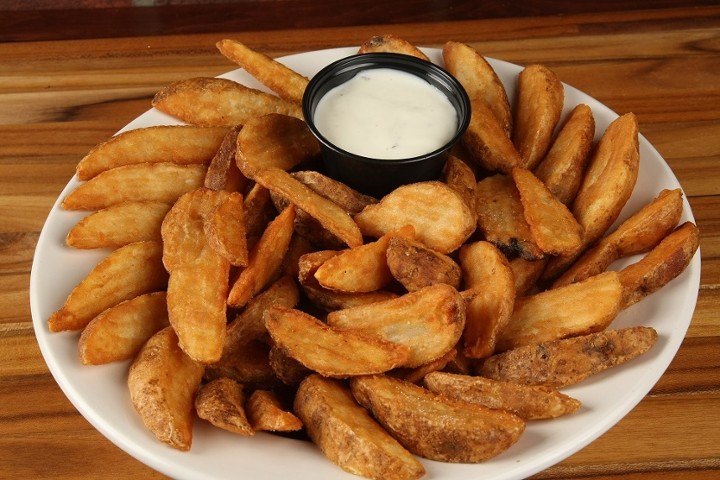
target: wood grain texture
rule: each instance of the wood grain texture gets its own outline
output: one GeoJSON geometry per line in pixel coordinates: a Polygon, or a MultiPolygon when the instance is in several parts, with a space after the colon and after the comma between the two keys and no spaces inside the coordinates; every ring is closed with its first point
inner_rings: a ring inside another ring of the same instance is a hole
{"type": "MultiPolygon", "coordinates": [[[[273,56],[337,46],[357,45],[374,34],[392,32],[419,45],[438,46],[450,38],[468,43],[486,55],[521,64],[540,62],[552,67],[563,81],[591,95],[619,113],[635,111],[642,132],[667,161],[683,185],[701,231],[702,273],[698,302],[687,337],[667,371],[644,400],[609,432],[575,455],[537,475],[537,479],[641,480],[678,478],[704,480],[720,477],[720,255],[720,7],[716,2],[692,2],[693,8],[667,8],[667,2],[635,2],[632,10],[626,2],[603,2],[610,8],[592,13],[587,6],[562,16],[548,10],[550,2],[527,3],[546,10],[464,15],[468,10],[446,14],[391,14],[383,25],[354,9],[336,20],[309,18],[297,2],[276,2],[294,6],[297,17],[290,23],[271,11],[263,26],[250,31],[236,24],[184,17],[165,27],[158,17],[124,18],[127,35],[99,28],[63,27],[38,31],[36,13],[0,15],[0,68],[0,396],[0,476],[11,478],[79,479],[96,478],[112,464],[112,478],[166,478],[133,459],[107,440],[79,415],[52,378],[40,354],[31,323],[28,290],[33,251],[46,216],[83,154],[149,108],[153,93],[170,82],[196,75],[215,75],[236,68],[213,47],[218,39],[229,36],[273,56]]],[[[557,2],[566,6],[586,2],[557,2]]]]}

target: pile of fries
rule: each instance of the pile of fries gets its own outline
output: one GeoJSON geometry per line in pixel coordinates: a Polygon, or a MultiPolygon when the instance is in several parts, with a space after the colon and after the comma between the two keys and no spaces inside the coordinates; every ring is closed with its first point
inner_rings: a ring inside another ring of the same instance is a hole
{"type": "MultiPolygon", "coordinates": [[[[377,200],[325,176],[318,164],[319,146],[302,119],[300,104],[307,79],[276,61],[233,40],[221,40],[217,48],[274,92],[275,96],[222,78],[194,78],[167,86],[154,97],[152,106],[183,121],[184,125],[146,127],[122,133],[94,148],[76,167],[82,183],[61,202],[64,209],[94,211],[70,229],[66,244],[77,249],[113,249],[77,286],[48,321],[50,331],[79,331],[79,359],[88,365],[130,360],[127,382],[132,402],[150,432],[179,451],[191,449],[193,424],[198,418],[245,437],[259,432],[304,432],[330,460],[351,473],[384,480],[419,478],[426,473],[417,456],[446,462],[479,463],[509,449],[521,436],[528,422],[576,413],[581,403],[560,390],[647,352],[659,337],[652,327],[609,328],[619,313],[663,286],[686,269],[698,246],[698,229],[691,223],[679,224],[683,206],[681,190],[666,190],[612,230],[635,185],[640,160],[636,116],[626,113],[611,123],[596,143],[593,113],[587,105],[577,105],[562,122],[564,87],[552,71],[541,65],[529,65],[519,74],[513,111],[503,84],[487,61],[467,44],[449,41],[442,50],[445,68],[463,84],[472,100],[472,120],[462,142],[449,158],[441,179],[402,186],[377,200]],[[641,254],[643,258],[618,271],[608,269],[615,260],[641,254]]],[[[426,58],[419,49],[399,37],[388,35],[370,38],[359,52],[386,51],[426,58]]]]}

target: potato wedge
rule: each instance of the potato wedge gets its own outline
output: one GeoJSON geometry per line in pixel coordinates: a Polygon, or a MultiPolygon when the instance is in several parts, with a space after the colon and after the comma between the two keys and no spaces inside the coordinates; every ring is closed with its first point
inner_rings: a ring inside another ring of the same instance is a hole
{"type": "Polygon", "coordinates": [[[461,268],[450,256],[437,252],[410,238],[394,234],[389,240],[386,252],[386,262],[392,276],[404,286],[410,293],[434,284],[445,283],[459,290],[462,278],[461,268]]]}
{"type": "Polygon", "coordinates": [[[175,82],[158,91],[151,102],[153,107],[188,124],[204,126],[219,126],[232,127],[243,124],[255,117],[271,113],[278,113],[303,119],[301,105],[243,85],[228,79],[213,77],[196,77],[175,82]]]}
{"type": "Polygon", "coordinates": [[[369,410],[380,423],[412,453],[433,460],[455,463],[478,463],[493,457],[506,450],[519,439],[525,428],[525,422],[514,414],[499,410],[492,410],[482,406],[436,394],[417,385],[387,376],[377,375],[351,378],[351,392],[360,404],[369,410]]]}
{"type": "Polygon", "coordinates": [[[193,164],[189,165],[179,165],[175,163],[163,162],[134,164],[117,167],[103,172],[75,188],[62,202],[62,208],[66,210],[99,210],[115,204],[132,201],[155,201],[173,204],[183,194],[201,186],[207,169],[206,165],[193,164]]]}
{"type": "Polygon", "coordinates": [[[455,399],[482,405],[488,408],[508,411],[525,420],[538,420],[555,418],[575,412],[581,405],[580,401],[562,393],[555,389],[540,385],[527,385],[490,379],[477,376],[460,375],[443,372],[434,372],[424,376],[423,385],[431,391],[455,399]]]}
{"type": "Polygon", "coordinates": [[[358,50],[358,54],[371,53],[392,53],[409,55],[426,61],[430,61],[428,57],[418,48],[408,41],[393,34],[375,35],[363,43],[358,50]]]}
{"type": "Polygon", "coordinates": [[[381,339],[376,336],[355,330],[337,329],[329,327],[313,316],[298,310],[276,307],[266,310],[265,319],[266,327],[276,345],[308,368],[325,376],[342,378],[350,376],[384,372],[406,363],[410,355],[409,347],[381,339]]]}
{"type": "Polygon", "coordinates": [[[258,51],[254,50],[241,42],[230,39],[223,39],[216,43],[217,48],[223,55],[243,68],[256,79],[283,99],[300,104],[308,82],[307,78],[279,62],[258,51]]]}
{"type": "Polygon", "coordinates": [[[347,472],[378,480],[407,480],[418,479],[426,473],[421,463],[377,423],[371,417],[365,409],[359,406],[346,386],[336,380],[324,378],[317,374],[309,377],[298,388],[294,403],[294,411],[303,422],[309,436],[327,458],[347,472]]]}
{"type": "Polygon", "coordinates": [[[551,69],[539,64],[525,66],[518,76],[516,95],[512,140],[522,159],[521,166],[530,170],[534,169],[545,156],[553,141],[555,129],[559,121],[564,106],[564,88],[557,76],[551,69]]]}
{"type": "Polygon", "coordinates": [[[81,249],[108,248],[116,248],[139,241],[161,241],[160,229],[164,218],[171,207],[171,203],[147,201],[130,201],[112,205],[91,214],[80,220],[68,233],[66,240],[68,246],[81,249]]]}
{"type": "Polygon", "coordinates": [[[510,260],[510,267],[513,273],[516,295],[518,297],[524,296],[530,294],[537,287],[537,283],[542,274],[546,264],[546,259],[531,261],[526,260],[520,257],[517,257],[510,260]]]}
{"type": "Polygon", "coordinates": [[[244,204],[246,231],[246,236],[249,241],[260,236],[267,226],[270,221],[282,210],[276,210],[272,203],[270,191],[261,185],[256,183],[250,189],[244,197],[244,204]]]}
{"type": "Polygon", "coordinates": [[[246,232],[243,195],[238,192],[230,192],[205,219],[203,227],[208,244],[219,254],[234,266],[248,266],[248,250],[246,232]]]}
{"type": "Polygon", "coordinates": [[[245,395],[242,385],[227,377],[220,377],[201,386],[198,391],[194,403],[198,417],[221,429],[245,436],[253,436],[255,432],[247,417],[245,410],[245,395]]]}
{"type": "Polygon", "coordinates": [[[486,170],[492,172],[509,173],[513,167],[522,166],[523,162],[520,154],[504,130],[502,125],[495,115],[494,111],[480,97],[471,98],[472,115],[468,127],[461,140],[462,144],[470,154],[473,161],[486,170]]]}
{"type": "Polygon", "coordinates": [[[406,225],[411,225],[415,228],[417,240],[440,253],[449,253],[460,247],[474,231],[476,226],[475,215],[465,203],[460,195],[447,185],[438,181],[425,181],[401,186],[385,196],[377,204],[369,205],[354,217],[355,221],[364,235],[377,238],[406,225]]]}
{"type": "Polygon", "coordinates": [[[248,416],[254,431],[288,432],[301,430],[303,427],[302,421],[294,414],[283,407],[276,393],[269,390],[255,390],[250,396],[247,401],[246,407],[248,416]]]}
{"type": "Polygon", "coordinates": [[[71,291],[63,305],[48,318],[48,327],[51,332],[70,330],[81,330],[94,318],[106,309],[142,294],[164,290],[168,280],[168,275],[162,263],[162,246],[159,242],[145,241],[126,245],[115,250],[97,264],[81,282],[71,291]]]}
{"type": "Polygon", "coordinates": [[[134,358],[137,353],[151,336],[169,325],[165,292],[152,292],[127,300],[107,309],[91,320],[81,333],[78,343],[78,349],[81,362],[86,365],[96,365],[134,358]]]}
{"type": "Polygon", "coordinates": [[[497,351],[503,351],[521,346],[592,333],[605,329],[617,316],[621,309],[622,287],[617,272],[608,271],[574,284],[520,298],[516,300],[512,316],[497,340],[497,351]]]}
{"type": "Polygon", "coordinates": [[[193,406],[194,398],[203,374],[203,367],[189,357],[179,348],[174,330],[170,327],[166,327],[151,337],[143,347],[130,366],[127,381],[132,403],[148,430],[164,443],[183,452],[190,450],[192,444],[193,406]]]}
{"type": "Polygon", "coordinates": [[[315,372],[306,367],[297,360],[291,357],[281,348],[274,345],[270,348],[269,357],[269,363],[271,368],[275,375],[284,385],[297,387],[304,379],[315,372]]]}
{"type": "Polygon", "coordinates": [[[270,365],[270,352],[271,348],[264,339],[262,340],[254,340],[243,343],[241,347],[233,350],[232,354],[223,356],[216,362],[205,367],[205,380],[211,380],[226,377],[235,381],[250,389],[259,388],[275,388],[281,384],[270,365]]]}
{"type": "Polygon", "coordinates": [[[226,190],[232,192],[244,192],[249,184],[249,179],[242,174],[238,168],[236,161],[237,139],[241,126],[236,126],[229,129],[217,151],[210,161],[205,177],[204,186],[212,190],[226,190]]]}
{"type": "Polygon", "coordinates": [[[477,181],[473,169],[464,161],[453,155],[449,155],[444,167],[442,180],[449,186],[461,195],[471,211],[475,211],[476,207],[476,197],[477,181]]]}
{"type": "Polygon", "coordinates": [[[453,349],[437,359],[418,367],[410,368],[398,368],[386,373],[395,378],[401,379],[408,382],[417,383],[421,381],[429,373],[443,370],[457,358],[458,352],[456,348],[453,349]]]}
{"type": "Polygon", "coordinates": [[[208,164],[218,150],[227,131],[226,127],[201,127],[189,125],[160,125],[136,129],[123,132],[96,146],[77,164],[76,173],[79,180],[86,181],[105,171],[124,165],[143,163],[169,162],[182,165],[189,164],[208,164]]]}
{"type": "Polygon", "coordinates": [[[579,383],[593,375],[631,360],[647,352],[657,342],[658,333],[651,327],[638,326],[615,330],[606,330],[586,335],[523,346],[495,355],[484,360],[477,370],[477,374],[484,377],[529,385],[543,385],[553,388],[562,388],[579,383]]]}
{"type": "Polygon", "coordinates": [[[336,329],[358,331],[409,348],[410,356],[403,362],[395,366],[416,367],[428,363],[444,355],[454,348],[462,334],[465,322],[465,302],[457,291],[447,284],[436,284],[391,300],[330,312],[327,317],[327,324],[336,329]]]}

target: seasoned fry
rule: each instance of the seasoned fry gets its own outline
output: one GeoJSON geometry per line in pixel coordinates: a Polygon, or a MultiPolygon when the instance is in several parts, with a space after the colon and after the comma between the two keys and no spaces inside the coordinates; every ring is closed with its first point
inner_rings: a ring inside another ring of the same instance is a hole
{"type": "Polygon", "coordinates": [[[506,450],[518,440],[525,428],[524,421],[511,413],[500,410],[492,410],[482,406],[436,394],[414,384],[387,376],[377,375],[351,378],[351,391],[360,404],[369,410],[380,423],[412,453],[433,460],[456,463],[477,463],[493,457],[506,450]]]}
{"type": "Polygon", "coordinates": [[[255,50],[240,42],[229,39],[223,39],[216,43],[218,50],[226,57],[240,66],[261,83],[279,95],[283,99],[300,104],[308,82],[307,78],[279,62],[255,50]]]}
{"type": "Polygon", "coordinates": [[[201,186],[207,169],[206,165],[179,165],[175,163],[160,162],[134,164],[117,167],[103,172],[75,188],[62,202],[62,208],[66,210],[99,210],[115,204],[131,201],[155,201],[167,203],[173,203],[183,194],[201,186]]]}
{"type": "Polygon", "coordinates": [[[472,212],[476,210],[476,196],[477,182],[475,174],[470,166],[464,161],[453,155],[449,155],[444,167],[443,174],[443,181],[454,190],[460,194],[472,212]]]}
{"type": "Polygon", "coordinates": [[[217,151],[210,161],[205,177],[204,186],[212,190],[226,190],[232,192],[244,192],[250,181],[240,171],[237,166],[236,159],[237,139],[241,126],[236,126],[229,129],[217,151]]]}
{"type": "Polygon", "coordinates": [[[291,412],[283,408],[278,397],[273,391],[265,390],[255,390],[248,399],[246,406],[251,425],[255,431],[265,431],[284,432],[297,431],[302,429],[303,425],[301,420],[291,412]]]}
{"type": "Polygon", "coordinates": [[[248,251],[244,211],[244,200],[242,194],[235,192],[230,192],[217,206],[214,211],[205,218],[204,231],[208,243],[213,249],[234,266],[248,266],[248,251]]]}
{"type": "Polygon", "coordinates": [[[418,48],[406,40],[392,34],[377,35],[372,37],[361,45],[358,51],[359,54],[378,52],[393,53],[409,55],[419,58],[426,61],[430,61],[428,57],[418,48]]]}
{"type": "Polygon", "coordinates": [[[127,382],[132,403],[147,428],[161,441],[176,449],[183,451],[190,450],[192,442],[193,406],[194,398],[203,374],[203,367],[191,359],[178,347],[176,335],[172,327],[167,327],[150,337],[130,366],[127,382]]]}
{"type": "Polygon", "coordinates": [[[472,115],[467,129],[461,140],[463,145],[471,155],[473,161],[486,170],[493,172],[509,173],[513,167],[522,166],[523,162],[520,154],[504,131],[502,126],[492,110],[481,98],[471,98],[472,115]]]}
{"type": "Polygon", "coordinates": [[[116,248],[139,241],[161,241],[160,231],[163,220],[172,205],[164,202],[141,201],[135,202],[131,201],[112,205],[89,215],[80,220],[68,233],[66,240],[68,246],[81,249],[108,248],[116,248]]]}
{"type": "Polygon", "coordinates": [[[97,264],[85,278],[71,291],[62,307],[52,314],[48,320],[48,326],[51,332],[82,329],[95,317],[105,310],[121,302],[146,293],[163,290],[167,286],[168,276],[162,264],[162,247],[160,243],[151,241],[134,243],[118,248],[97,264]]]}
{"type": "Polygon", "coordinates": [[[386,252],[387,265],[393,277],[397,280],[410,292],[416,291],[428,286],[440,283],[445,283],[457,289],[460,288],[462,274],[459,265],[449,256],[435,251],[412,239],[404,236],[394,235],[389,240],[386,252]]]}
{"type": "Polygon", "coordinates": [[[418,479],[426,473],[421,463],[384,429],[374,421],[367,411],[357,404],[349,390],[338,381],[324,378],[318,375],[312,375],[301,384],[297,392],[294,403],[294,410],[303,422],[310,438],[319,447],[326,457],[347,472],[378,480],[407,480],[418,479]]]}
{"type": "Polygon", "coordinates": [[[637,326],[616,330],[607,330],[587,335],[523,346],[487,358],[478,369],[477,374],[489,378],[529,385],[543,385],[553,388],[562,388],[579,383],[590,376],[633,359],[645,353],[656,343],[658,336],[656,331],[650,327],[637,326]]]}
{"type": "Polygon", "coordinates": [[[216,427],[245,436],[253,436],[255,432],[248,419],[244,408],[245,396],[242,385],[227,377],[222,377],[211,381],[200,387],[194,402],[198,417],[206,420],[216,427]]]}
{"type": "Polygon", "coordinates": [[[293,116],[299,119],[303,118],[300,105],[261,91],[247,87],[231,80],[222,78],[196,77],[172,83],[156,93],[151,104],[158,110],[193,125],[234,127],[245,123],[255,117],[271,113],[276,113],[293,116]]]}

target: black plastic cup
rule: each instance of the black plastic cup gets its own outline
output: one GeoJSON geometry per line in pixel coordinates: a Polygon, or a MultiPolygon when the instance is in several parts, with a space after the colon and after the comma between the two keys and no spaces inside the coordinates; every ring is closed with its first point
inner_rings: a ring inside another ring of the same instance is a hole
{"type": "Polygon", "coordinates": [[[307,125],[320,143],[323,163],[328,175],[365,194],[380,198],[401,185],[418,182],[438,179],[442,172],[449,150],[456,144],[467,128],[471,114],[470,102],[467,93],[459,82],[445,70],[435,64],[412,56],[392,53],[369,53],[350,56],[331,63],[316,74],[310,81],[305,91],[302,103],[303,112],[307,125]],[[315,125],[314,120],[315,110],[321,98],[331,89],[349,80],[361,71],[377,68],[390,68],[415,75],[425,80],[445,94],[457,112],[458,121],[455,134],[445,145],[424,155],[401,159],[375,159],[355,154],[338,147],[325,138],[315,125]]]}

